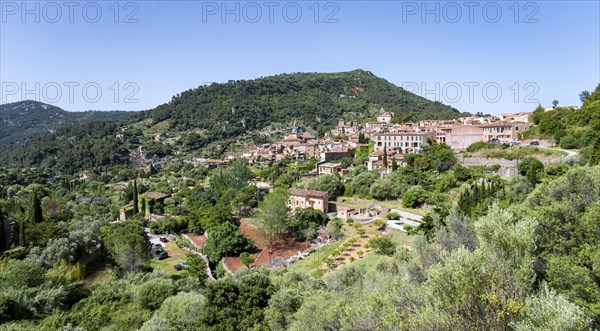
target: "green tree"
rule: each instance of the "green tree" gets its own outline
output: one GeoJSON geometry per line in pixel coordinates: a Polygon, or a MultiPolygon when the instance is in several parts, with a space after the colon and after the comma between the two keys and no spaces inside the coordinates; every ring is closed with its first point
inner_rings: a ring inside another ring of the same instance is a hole
{"type": "Polygon", "coordinates": [[[538,294],[528,296],[521,311],[522,318],[518,321],[511,323],[511,327],[517,331],[540,330],[585,330],[589,325],[589,320],[582,309],[548,287],[547,283],[543,283],[538,294]]]}
{"type": "Polygon", "coordinates": [[[168,279],[157,278],[148,281],[142,284],[137,288],[135,302],[142,308],[153,310],[155,310],[159,308],[165,299],[173,295],[175,291],[175,287],[173,284],[172,280],[168,279]]]}
{"type": "Polygon", "coordinates": [[[282,191],[276,191],[266,196],[264,201],[259,206],[259,212],[256,218],[256,225],[259,233],[269,241],[269,254],[272,255],[272,246],[274,241],[285,236],[290,225],[287,203],[288,199],[287,195],[282,191]]]}
{"type": "Polygon", "coordinates": [[[237,226],[229,222],[216,225],[208,234],[208,240],[206,244],[202,249],[202,250],[208,257],[211,263],[215,263],[219,261],[222,256],[227,256],[240,254],[241,252],[252,249],[254,242],[250,239],[246,238],[241,230],[237,226]]]}
{"type": "Polygon", "coordinates": [[[233,223],[233,216],[230,204],[217,203],[215,206],[206,200],[202,199],[200,200],[189,204],[188,208],[189,218],[189,230],[200,234],[203,230],[209,232],[215,227],[224,223],[233,223]]]}
{"type": "Polygon", "coordinates": [[[370,239],[368,243],[371,248],[373,248],[376,253],[382,255],[389,255],[389,256],[393,255],[396,251],[397,247],[395,243],[391,241],[388,237],[376,237],[378,238],[374,238],[370,239]]]}
{"type": "Polygon", "coordinates": [[[138,204],[138,193],[137,180],[134,179],[133,190],[133,194],[132,198],[133,204],[133,212],[134,214],[138,214],[140,212],[138,204]]]}
{"type": "Polygon", "coordinates": [[[544,174],[544,166],[539,160],[535,159],[530,163],[529,168],[527,171],[526,176],[531,185],[535,185],[540,182],[544,174]]]}
{"type": "Polygon", "coordinates": [[[388,160],[387,151],[387,146],[384,146],[383,153],[383,168],[384,170],[387,169],[388,160]]]}
{"type": "Polygon", "coordinates": [[[195,327],[204,330],[246,330],[255,329],[259,330],[267,328],[264,321],[264,309],[269,305],[269,300],[275,291],[275,287],[272,284],[268,276],[259,272],[254,272],[242,276],[236,279],[232,278],[226,278],[208,284],[206,289],[203,293],[206,299],[205,305],[201,315],[201,323],[195,327]]]}
{"type": "Polygon", "coordinates": [[[396,158],[393,158],[392,161],[391,165],[391,169],[392,171],[396,171],[398,168],[398,164],[396,158]]]}
{"type": "Polygon", "coordinates": [[[420,186],[412,186],[402,197],[402,203],[404,207],[409,208],[417,208],[421,206],[426,200],[427,196],[427,192],[420,186]]]}
{"type": "Polygon", "coordinates": [[[590,96],[590,92],[586,90],[582,91],[579,95],[580,101],[583,103],[581,104],[585,103],[586,99],[590,96]]]}
{"type": "Polygon", "coordinates": [[[578,167],[569,170],[565,175],[538,185],[522,205],[522,212],[542,220],[535,235],[539,262],[543,268],[540,273],[544,280],[548,280],[548,285],[569,300],[584,308],[587,315],[592,318],[592,329],[600,326],[600,306],[596,299],[600,294],[600,284],[597,270],[594,266],[600,258],[600,240],[598,234],[600,227],[600,167],[578,167]]]}
{"type": "Polygon", "coordinates": [[[141,223],[134,221],[127,221],[129,222],[108,225],[101,228],[102,237],[107,251],[112,259],[116,262],[118,266],[127,271],[136,271],[143,267],[149,259],[148,237],[141,223]]]}
{"type": "MultiPolygon", "coordinates": [[[[373,224],[376,228],[381,230],[385,228],[386,222],[387,224],[386,220],[380,218],[373,220],[373,224]]],[[[390,214],[392,213],[388,213],[388,215],[390,214]]]]}
{"type": "Polygon", "coordinates": [[[192,253],[186,254],[187,266],[186,270],[191,278],[197,281],[203,286],[208,278],[207,272],[207,268],[206,264],[202,258],[196,254],[192,253]]]}
{"type": "Polygon", "coordinates": [[[250,264],[256,263],[254,257],[250,254],[246,252],[244,252],[240,254],[240,262],[248,268],[250,268],[250,264]]]}
{"type": "Polygon", "coordinates": [[[325,174],[317,177],[313,180],[308,183],[307,186],[312,189],[320,191],[324,191],[328,193],[330,199],[335,200],[338,196],[342,196],[344,193],[344,186],[339,175],[337,174],[325,174]]]}
{"type": "Polygon", "coordinates": [[[53,222],[64,222],[68,221],[71,216],[71,212],[66,200],[58,197],[55,193],[51,193],[49,196],[43,198],[41,201],[42,214],[44,219],[53,222]]]}
{"type": "Polygon", "coordinates": [[[41,204],[41,200],[39,196],[39,189],[34,188],[30,193],[29,216],[29,223],[32,224],[41,223],[43,220],[43,216],[41,204]]]}
{"type": "Polygon", "coordinates": [[[292,288],[285,288],[275,292],[269,301],[269,305],[265,311],[265,318],[269,324],[270,330],[279,331],[287,330],[290,323],[291,323],[293,315],[302,305],[304,293],[301,290],[292,288]]]}
{"type": "Polygon", "coordinates": [[[154,314],[151,319],[144,323],[141,329],[143,331],[170,330],[191,330],[196,329],[201,322],[200,318],[205,299],[201,294],[193,293],[180,293],[176,295],[166,298],[158,310],[154,314]]]}
{"type": "Polygon", "coordinates": [[[579,148],[579,141],[573,135],[569,134],[564,136],[560,139],[560,144],[561,148],[568,149],[574,149],[579,148]]]}
{"type": "Polygon", "coordinates": [[[342,220],[336,217],[335,217],[328,223],[327,227],[329,235],[333,238],[338,239],[342,236],[342,228],[343,224],[342,220]]]}
{"type": "Polygon", "coordinates": [[[370,172],[361,172],[353,178],[349,185],[350,189],[351,187],[351,192],[358,195],[362,197],[368,197],[370,193],[370,186],[380,177],[376,173],[370,172]]]}

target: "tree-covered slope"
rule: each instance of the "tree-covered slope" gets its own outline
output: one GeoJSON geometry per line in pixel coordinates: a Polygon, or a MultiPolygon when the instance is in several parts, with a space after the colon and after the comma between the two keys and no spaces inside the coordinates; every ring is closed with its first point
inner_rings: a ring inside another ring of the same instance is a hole
{"type": "Polygon", "coordinates": [[[532,131],[538,133],[541,138],[549,139],[553,140],[563,148],[568,149],[580,149],[579,153],[584,160],[592,164],[600,164],[600,84],[592,93],[588,93],[582,100],[583,104],[580,109],[562,108],[559,107],[553,110],[545,111],[541,106],[536,109],[530,117],[530,121],[535,125],[532,131]]]}
{"type": "Polygon", "coordinates": [[[39,137],[46,134],[54,132],[61,127],[77,125],[93,121],[120,120],[131,116],[136,112],[114,111],[99,111],[69,112],[55,106],[50,105],[35,101],[28,101],[19,102],[0,105],[0,154],[9,152],[25,144],[33,138],[39,137]]]}
{"type": "Polygon", "coordinates": [[[458,110],[440,103],[431,101],[411,93],[367,71],[356,70],[351,72],[333,73],[306,73],[284,74],[252,80],[229,81],[225,84],[213,84],[186,91],[173,98],[171,102],[158,107],[146,114],[156,122],[170,118],[171,128],[176,130],[203,129],[208,131],[206,139],[220,139],[238,135],[247,131],[265,127],[274,122],[287,123],[295,120],[302,126],[311,128],[319,132],[324,132],[332,127],[342,115],[350,113],[367,116],[382,107],[387,111],[394,112],[398,121],[405,120],[457,118],[461,115],[458,110]]]}
{"type": "Polygon", "coordinates": [[[193,152],[212,143],[226,143],[247,133],[260,131],[274,123],[289,125],[294,122],[303,127],[323,133],[332,128],[340,117],[347,116],[357,119],[365,119],[373,116],[382,107],[387,111],[394,112],[396,121],[455,118],[463,115],[456,109],[415,95],[366,71],[357,70],[343,73],[307,73],[285,74],[245,81],[237,81],[200,87],[186,91],[172,98],[170,102],[128,120],[100,125],[85,125],[63,129],[39,139],[5,159],[4,163],[14,163],[25,166],[49,166],[69,172],[101,166],[127,163],[132,151],[140,152],[140,145],[145,157],[169,155],[173,150],[185,153],[193,152]],[[167,142],[158,142],[153,139],[156,124],[171,137],[177,137],[167,142]]]}

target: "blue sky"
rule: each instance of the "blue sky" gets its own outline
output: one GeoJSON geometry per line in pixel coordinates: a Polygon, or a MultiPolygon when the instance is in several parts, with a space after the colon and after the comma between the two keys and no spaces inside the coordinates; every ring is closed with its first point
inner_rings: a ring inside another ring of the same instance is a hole
{"type": "Polygon", "coordinates": [[[268,1],[264,2],[206,1],[165,1],[29,2],[0,0],[0,94],[2,103],[34,98],[70,110],[146,110],[169,101],[173,95],[209,82],[225,82],[231,79],[249,79],[281,73],[302,72],[336,72],[362,68],[425,97],[451,105],[463,111],[493,113],[531,111],[540,103],[548,107],[555,98],[563,105],[580,105],[578,94],[583,90],[593,90],[600,80],[600,6],[598,1],[479,2],[393,1],[268,1]]]}

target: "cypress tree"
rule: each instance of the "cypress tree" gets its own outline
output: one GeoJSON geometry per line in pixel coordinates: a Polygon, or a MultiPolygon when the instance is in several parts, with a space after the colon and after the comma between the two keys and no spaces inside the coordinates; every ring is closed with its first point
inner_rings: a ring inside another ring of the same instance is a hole
{"type": "Polygon", "coordinates": [[[39,223],[43,221],[41,202],[39,198],[37,193],[37,189],[33,189],[30,195],[30,211],[29,220],[31,224],[39,223]]]}
{"type": "Polygon", "coordinates": [[[386,146],[384,146],[383,153],[383,169],[387,169],[387,160],[388,162],[387,155],[387,150],[386,146]]]}
{"type": "Polygon", "coordinates": [[[133,193],[133,200],[134,214],[138,214],[139,213],[138,202],[138,195],[137,182],[134,178],[133,193]]]}

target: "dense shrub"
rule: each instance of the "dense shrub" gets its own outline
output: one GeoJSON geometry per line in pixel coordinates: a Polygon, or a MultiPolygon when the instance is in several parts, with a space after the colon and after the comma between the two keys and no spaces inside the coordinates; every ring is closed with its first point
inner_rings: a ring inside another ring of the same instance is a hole
{"type": "Polygon", "coordinates": [[[138,305],[142,308],[153,310],[158,309],[161,305],[163,301],[174,293],[175,288],[172,281],[169,279],[163,279],[157,278],[144,283],[137,288],[135,300],[138,305]]]}

